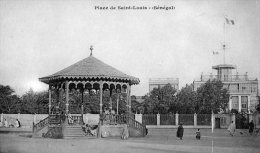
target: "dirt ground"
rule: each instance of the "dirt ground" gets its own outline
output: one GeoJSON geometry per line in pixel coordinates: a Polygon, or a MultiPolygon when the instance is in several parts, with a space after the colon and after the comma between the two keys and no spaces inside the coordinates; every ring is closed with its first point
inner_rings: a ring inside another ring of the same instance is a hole
{"type": "Polygon", "coordinates": [[[121,140],[119,137],[98,139],[94,138],[62,139],[31,138],[30,138],[17,134],[0,134],[0,152],[4,153],[72,153],[138,153],[206,153],[259,153],[260,151],[260,136],[249,136],[244,130],[242,135],[238,130],[234,137],[230,137],[225,129],[215,131],[212,138],[211,131],[208,129],[201,129],[202,136],[202,140],[196,140],[194,135],[195,129],[186,129],[184,132],[184,136],[183,140],[179,140],[175,135],[176,129],[151,129],[146,137],[142,138],[130,138],[127,140],[121,140]]]}

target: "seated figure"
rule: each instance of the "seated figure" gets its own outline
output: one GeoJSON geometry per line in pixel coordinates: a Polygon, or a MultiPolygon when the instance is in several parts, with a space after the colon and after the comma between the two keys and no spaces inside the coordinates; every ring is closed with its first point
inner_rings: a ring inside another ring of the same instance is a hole
{"type": "Polygon", "coordinates": [[[9,127],[9,124],[7,120],[5,118],[4,120],[4,127],[9,127]]]}
{"type": "Polygon", "coordinates": [[[15,127],[17,128],[21,127],[21,126],[20,122],[17,118],[15,122],[15,127]]]}
{"type": "Polygon", "coordinates": [[[69,124],[73,124],[74,122],[73,118],[72,118],[71,114],[68,114],[68,122],[69,124]]]}

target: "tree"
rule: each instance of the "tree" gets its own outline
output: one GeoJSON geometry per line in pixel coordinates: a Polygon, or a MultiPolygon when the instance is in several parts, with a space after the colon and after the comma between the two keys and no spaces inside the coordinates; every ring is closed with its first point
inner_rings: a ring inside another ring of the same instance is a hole
{"type": "Polygon", "coordinates": [[[144,113],[148,113],[158,114],[156,113],[164,114],[168,113],[170,109],[170,107],[175,100],[175,96],[176,90],[169,84],[168,84],[161,88],[154,88],[151,92],[149,96],[145,96],[145,99],[143,107],[144,107],[144,113]]]}
{"type": "Polygon", "coordinates": [[[41,92],[34,92],[31,88],[29,91],[25,93],[22,97],[22,113],[26,113],[35,114],[33,113],[42,114],[47,114],[48,112],[48,102],[49,104],[48,97],[48,93],[47,91],[41,92]]]}
{"type": "Polygon", "coordinates": [[[193,86],[191,85],[186,85],[186,86],[182,88],[180,92],[176,95],[177,98],[176,103],[172,103],[175,104],[172,106],[173,112],[177,112],[183,114],[192,114],[196,112],[197,112],[198,108],[196,105],[196,93],[197,92],[193,91],[193,86]]]}
{"type": "Polygon", "coordinates": [[[17,95],[13,94],[15,93],[13,89],[9,86],[0,85],[0,113],[19,113],[21,108],[21,103],[20,99],[17,95]]]}
{"type": "Polygon", "coordinates": [[[133,113],[143,113],[144,108],[143,107],[143,103],[141,103],[136,100],[136,96],[132,95],[131,98],[131,109],[133,113]]]}
{"type": "Polygon", "coordinates": [[[227,89],[223,88],[223,84],[221,81],[217,81],[215,80],[211,81],[209,80],[199,88],[197,90],[197,102],[196,104],[198,109],[198,113],[207,113],[207,114],[212,112],[217,113],[227,108],[229,99],[229,95],[227,89]]]}

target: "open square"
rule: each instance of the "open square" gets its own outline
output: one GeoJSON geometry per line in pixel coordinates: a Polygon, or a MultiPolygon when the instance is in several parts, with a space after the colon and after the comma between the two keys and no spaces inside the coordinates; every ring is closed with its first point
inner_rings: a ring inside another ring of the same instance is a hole
{"type": "Polygon", "coordinates": [[[149,129],[149,133],[146,137],[130,138],[127,140],[122,140],[118,137],[112,137],[99,139],[91,138],[63,139],[30,138],[16,134],[0,134],[0,153],[46,153],[55,153],[59,152],[66,153],[77,153],[81,152],[102,153],[130,153],[134,152],[143,153],[211,153],[212,151],[215,153],[256,153],[260,151],[259,140],[260,142],[260,136],[250,136],[244,131],[243,135],[240,134],[239,129],[236,133],[234,137],[229,136],[226,129],[218,129],[214,131],[213,151],[212,148],[212,144],[211,129],[201,129],[202,136],[201,140],[196,140],[195,135],[195,129],[185,129],[183,140],[179,140],[176,136],[176,129],[149,129]]]}

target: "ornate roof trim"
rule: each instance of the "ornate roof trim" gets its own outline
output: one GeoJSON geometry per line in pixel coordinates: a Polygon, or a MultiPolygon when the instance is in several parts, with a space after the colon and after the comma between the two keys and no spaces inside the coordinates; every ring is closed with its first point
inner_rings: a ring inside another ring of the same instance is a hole
{"type": "Polygon", "coordinates": [[[125,74],[118,70],[106,64],[92,56],[89,56],[89,57],[82,60],[66,68],[51,75],[44,77],[38,79],[43,82],[48,84],[53,81],[63,79],[67,80],[74,79],[81,79],[86,80],[90,79],[97,80],[95,79],[102,80],[110,80],[114,79],[119,81],[115,81],[120,83],[119,79],[120,80],[124,82],[129,82],[130,85],[135,84],[139,84],[140,80],[138,78],[125,74]]]}

